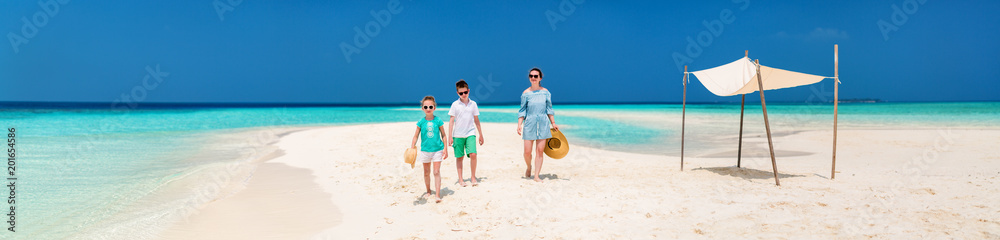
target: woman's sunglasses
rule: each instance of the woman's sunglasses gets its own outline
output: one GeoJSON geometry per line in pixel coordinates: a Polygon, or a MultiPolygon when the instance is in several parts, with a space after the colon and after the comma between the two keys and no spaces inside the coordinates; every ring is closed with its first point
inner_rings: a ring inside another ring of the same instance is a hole
{"type": "Polygon", "coordinates": [[[423,106],[423,109],[432,109],[436,108],[432,105],[427,105],[423,106]]]}
{"type": "Polygon", "coordinates": [[[541,78],[540,75],[533,75],[529,74],[529,78],[541,78]]]}

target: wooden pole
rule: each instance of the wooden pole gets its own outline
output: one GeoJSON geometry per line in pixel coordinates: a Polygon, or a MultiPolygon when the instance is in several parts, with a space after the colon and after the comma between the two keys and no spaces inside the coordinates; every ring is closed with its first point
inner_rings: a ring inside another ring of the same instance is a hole
{"type": "MultiPolygon", "coordinates": [[[[740,168],[741,166],[741,159],[742,141],[743,129],[744,117],[745,95],[746,94],[742,94],[741,107],[740,129],[739,136],[738,154],[738,158],[737,167],[740,168]]],[[[745,50],[745,57],[748,57],[748,50],[745,50]]]]}
{"type": "Polygon", "coordinates": [[[761,78],[759,60],[755,60],[755,64],[757,69],[757,77],[759,88],[759,94],[760,94],[763,113],[767,135],[770,153],[774,175],[776,185],[780,186],[774,153],[773,146],[766,107],[766,104],[764,94],[764,89],[761,78]]]}
{"type": "Polygon", "coordinates": [[[836,156],[837,134],[837,125],[839,97],[839,55],[838,46],[839,45],[835,44],[835,73],[834,82],[835,88],[834,111],[833,142],[832,161],[831,176],[831,180],[835,178],[836,156]]]}
{"type": "Polygon", "coordinates": [[[744,114],[745,98],[745,94],[742,94],[741,107],[740,129],[739,136],[738,158],[737,167],[740,168],[741,166],[741,161],[742,139],[743,132],[744,118],[744,114]]]}
{"type": "Polygon", "coordinates": [[[684,71],[683,89],[682,110],[682,140],[681,147],[682,145],[681,154],[681,166],[680,168],[682,172],[684,168],[684,138],[685,130],[686,108],[686,89],[688,73],[687,72],[687,67],[685,64],[684,71]]]}

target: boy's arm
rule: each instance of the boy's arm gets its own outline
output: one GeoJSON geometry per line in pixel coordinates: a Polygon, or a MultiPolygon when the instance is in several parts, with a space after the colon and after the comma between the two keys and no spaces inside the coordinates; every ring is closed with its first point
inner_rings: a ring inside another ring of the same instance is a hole
{"type": "Polygon", "coordinates": [[[416,146],[417,141],[421,130],[419,126],[417,128],[416,126],[416,131],[412,139],[411,146],[411,148],[415,148],[416,146]]]}
{"type": "MultiPolygon", "coordinates": [[[[439,129],[441,133],[442,141],[447,138],[448,138],[446,134],[443,126],[440,126],[439,129]]],[[[447,159],[448,157],[448,148],[446,147],[444,148],[443,149],[443,159],[447,159]]]]}
{"type": "Polygon", "coordinates": [[[474,116],[474,122],[478,132],[479,136],[479,144],[482,145],[484,144],[484,137],[481,129],[482,129],[480,125],[480,121],[478,116],[474,116]]]}
{"type": "MultiPolygon", "coordinates": [[[[454,136],[454,132],[455,116],[450,116],[448,133],[449,132],[453,136],[454,136]]],[[[453,138],[448,138],[448,140],[444,142],[446,142],[448,146],[452,146],[453,144],[453,138]]]]}

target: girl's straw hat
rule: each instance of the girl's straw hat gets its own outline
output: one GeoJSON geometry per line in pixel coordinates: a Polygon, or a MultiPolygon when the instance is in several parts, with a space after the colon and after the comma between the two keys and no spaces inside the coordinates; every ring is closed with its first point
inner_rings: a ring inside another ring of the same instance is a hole
{"type": "Polygon", "coordinates": [[[568,142],[566,138],[559,130],[553,128],[549,130],[551,131],[552,138],[547,139],[546,148],[545,146],[544,152],[546,155],[554,159],[560,159],[564,157],[568,154],[569,148],[568,142]]]}
{"type": "Polygon", "coordinates": [[[415,161],[417,155],[417,151],[416,148],[407,148],[404,154],[404,162],[410,164],[412,169],[414,167],[415,161]]]}

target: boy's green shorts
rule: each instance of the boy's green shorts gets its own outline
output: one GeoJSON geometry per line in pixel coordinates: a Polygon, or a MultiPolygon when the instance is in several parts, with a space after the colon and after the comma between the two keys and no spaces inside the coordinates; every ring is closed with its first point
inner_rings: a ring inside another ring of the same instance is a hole
{"type": "Polygon", "coordinates": [[[458,158],[467,156],[468,154],[477,153],[476,146],[476,136],[472,135],[465,138],[453,138],[454,141],[453,145],[454,151],[454,157],[458,158]]]}

